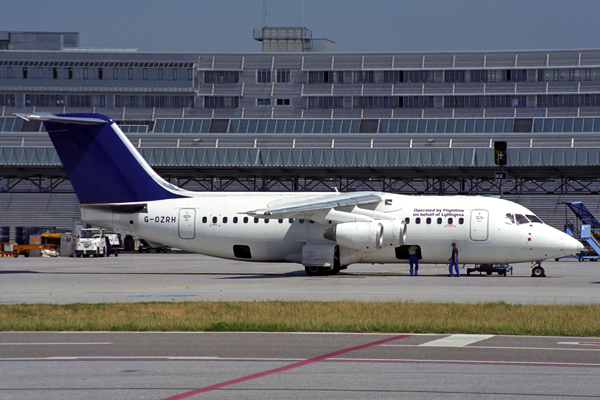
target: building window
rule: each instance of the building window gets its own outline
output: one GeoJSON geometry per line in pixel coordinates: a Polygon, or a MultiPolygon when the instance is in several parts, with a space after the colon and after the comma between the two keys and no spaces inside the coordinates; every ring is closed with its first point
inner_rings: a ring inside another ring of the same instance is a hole
{"type": "Polygon", "coordinates": [[[43,69],[42,67],[38,67],[38,79],[42,79],[43,77],[43,69]]]}
{"type": "Polygon", "coordinates": [[[63,107],[65,104],[65,95],[47,94],[25,94],[25,106],[48,107],[63,107]]]}
{"type": "Polygon", "coordinates": [[[187,70],[188,80],[193,80],[193,72],[192,68],[188,68],[187,70]]]}
{"type": "Polygon", "coordinates": [[[173,80],[175,81],[178,80],[178,70],[175,68],[173,68],[172,71],[173,80]]]}
{"type": "Polygon", "coordinates": [[[8,66],[10,67],[7,67],[7,77],[8,79],[12,79],[13,77],[12,71],[12,67],[8,66]]]}
{"type": "Polygon", "coordinates": [[[133,80],[133,68],[128,68],[128,80],[133,80]]]}
{"type": "Polygon", "coordinates": [[[15,94],[0,94],[0,106],[12,107],[16,107],[15,94]]]}
{"type": "Polygon", "coordinates": [[[344,75],[343,71],[309,71],[309,83],[344,83],[344,75]]]}
{"type": "Polygon", "coordinates": [[[456,83],[461,82],[459,83],[465,82],[465,71],[461,70],[448,70],[444,71],[444,82],[449,83],[456,83]]]}
{"type": "Polygon", "coordinates": [[[119,72],[118,68],[113,68],[113,80],[117,80],[119,79],[119,75],[118,71],[119,72]]]}
{"type": "Polygon", "coordinates": [[[89,75],[88,68],[83,68],[83,79],[86,80],[88,79],[88,73],[89,75]]]}
{"type": "Polygon", "coordinates": [[[277,83],[290,83],[290,75],[291,77],[290,69],[277,69],[276,74],[277,72],[277,83]]]}
{"type": "Polygon", "coordinates": [[[143,80],[148,80],[148,70],[147,68],[143,68],[143,80]]]}
{"type": "Polygon", "coordinates": [[[70,80],[74,79],[74,69],[70,67],[69,69],[68,67],[68,79],[70,80]]]}
{"type": "Polygon", "coordinates": [[[103,68],[98,68],[98,80],[103,80],[103,68]]]}
{"type": "Polygon", "coordinates": [[[270,106],[271,104],[271,100],[270,98],[260,99],[257,98],[256,101],[256,105],[259,106],[270,106]]]}
{"type": "Polygon", "coordinates": [[[27,67],[23,67],[23,71],[21,72],[23,72],[22,77],[23,75],[23,79],[27,79],[28,77],[28,71],[27,67]]]}
{"type": "Polygon", "coordinates": [[[256,72],[256,82],[259,83],[271,83],[271,70],[269,69],[257,69],[256,72]]]}
{"type": "Polygon", "coordinates": [[[235,109],[239,108],[239,97],[235,96],[235,97],[208,96],[207,96],[204,99],[204,108],[225,109],[235,109]]]}
{"type": "Polygon", "coordinates": [[[343,108],[344,100],[343,102],[343,97],[308,97],[308,109],[328,109],[343,108]]]}
{"type": "Polygon", "coordinates": [[[378,109],[398,108],[400,104],[400,97],[382,96],[369,96],[367,97],[353,97],[353,108],[358,109],[378,109]]]}
{"type": "Polygon", "coordinates": [[[204,83],[216,83],[231,84],[235,84],[239,83],[239,78],[240,74],[239,71],[204,71],[204,83]]]}
{"type": "Polygon", "coordinates": [[[291,103],[290,99],[277,99],[276,104],[279,106],[289,106],[291,103]]]}
{"type": "Polygon", "coordinates": [[[158,70],[158,80],[163,80],[163,70],[164,69],[160,68],[158,70]]]}

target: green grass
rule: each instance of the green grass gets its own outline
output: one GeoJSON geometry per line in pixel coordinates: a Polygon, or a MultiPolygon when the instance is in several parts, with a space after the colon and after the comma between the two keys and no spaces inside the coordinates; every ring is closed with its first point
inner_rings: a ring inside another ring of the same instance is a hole
{"type": "Polygon", "coordinates": [[[0,305],[0,331],[9,331],[225,331],[366,332],[463,333],[529,335],[600,336],[600,305],[527,305],[500,303],[463,304],[459,303],[428,303],[384,302],[374,303],[351,301],[322,302],[314,301],[270,301],[266,302],[211,302],[76,304],[62,305],[36,304],[0,305]]]}

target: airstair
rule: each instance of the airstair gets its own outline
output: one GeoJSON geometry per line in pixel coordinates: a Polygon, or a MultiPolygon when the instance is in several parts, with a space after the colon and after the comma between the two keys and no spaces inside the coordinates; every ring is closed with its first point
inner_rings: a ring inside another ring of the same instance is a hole
{"type": "Polygon", "coordinates": [[[565,232],[571,236],[580,240],[588,244],[589,248],[583,250],[578,259],[583,262],[583,259],[598,259],[600,256],[600,244],[598,241],[594,230],[600,228],[600,223],[582,202],[565,202],[564,204],[575,214],[576,220],[571,221],[567,218],[565,226],[565,232]]]}

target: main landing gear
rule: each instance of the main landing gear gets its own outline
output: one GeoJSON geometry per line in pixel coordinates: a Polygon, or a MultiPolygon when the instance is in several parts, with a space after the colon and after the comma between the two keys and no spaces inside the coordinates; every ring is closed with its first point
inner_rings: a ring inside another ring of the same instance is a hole
{"type": "Polygon", "coordinates": [[[537,262],[532,264],[532,271],[531,276],[534,277],[546,277],[545,271],[543,267],[541,266],[542,262],[540,261],[537,262]]]}
{"type": "Polygon", "coordinates": [[[347,266],[326,267],[306,266],[305,267],[305,271],[308,276],[334,275],[339,273],[341,269],[347,269],[347,266]]]}

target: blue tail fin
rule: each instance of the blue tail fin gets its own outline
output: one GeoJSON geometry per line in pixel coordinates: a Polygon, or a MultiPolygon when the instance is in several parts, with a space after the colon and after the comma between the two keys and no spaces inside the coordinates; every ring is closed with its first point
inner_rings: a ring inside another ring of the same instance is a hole
{"type": "Polygon", "coordinates": [[[63,114],[59,115],[39,114],[37,115],[17,115],[21,118],[28,120],[41,120],[49,134],[79,200],[83,204],[138,202],[186,197],[185,191],[163,180],[141,156],[111,118],[98,114],[63,114]]]}

